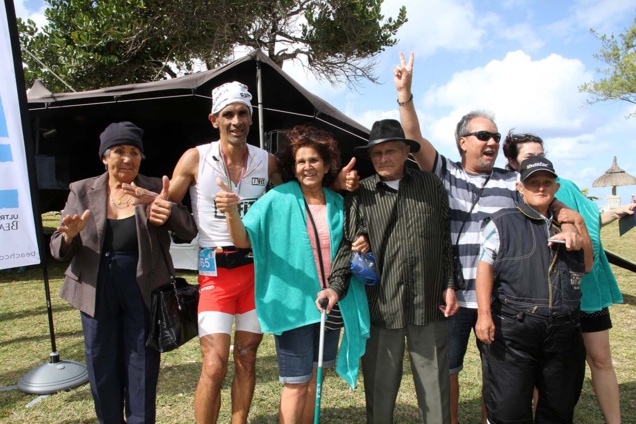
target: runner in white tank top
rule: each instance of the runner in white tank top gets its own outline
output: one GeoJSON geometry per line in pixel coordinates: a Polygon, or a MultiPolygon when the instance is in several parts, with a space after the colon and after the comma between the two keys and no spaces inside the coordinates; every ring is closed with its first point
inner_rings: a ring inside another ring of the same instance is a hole
{"type": "MultiPolygon", "coordinates": [[[[199,156],[198,180],[196,185],[190,187],[190,195],[193,214],[199,229],[199,246],[204,247],[215,247],[233,245],[228,233],[225,215],[217,210],[214,200],[216,193],[220,190],[215,178],[220,177],[229,186],[224,159],[220,149],[220,142],[211,142],[213,143],[198,146],[199,156]]],[[[241,204],[238,211],[242,217],[254,202],[264,194],[268,179],[268,152],[247,144],[248,152],[242,177],[239,184],[231,183],[231,189],[241,197],[241,204]]]]}

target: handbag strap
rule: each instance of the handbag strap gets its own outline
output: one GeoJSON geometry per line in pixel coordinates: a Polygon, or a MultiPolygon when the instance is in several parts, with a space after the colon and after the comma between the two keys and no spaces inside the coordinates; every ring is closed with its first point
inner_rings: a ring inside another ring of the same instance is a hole
{"type": "Polygon", "coordinates": [[[317,229],[313,216],[307,203],[305,198],[303,197],[307,213],[310,219],[314,231],[317,248],[318,255],[320,267],[322,278],[322,288],[325,289],[326,287],[326,281],[324,267],[323,260],[320,243],[319,239],[319,235],[317,229]]]}
{"type": "Polygon", "coordinates": [[[170,276],[170,283],[172,284],[175,295],[175,296],[177,303],[178,309],[181,310],[182,308],[179,298],[176,283],[176,278],[173,271],[172,270],[169,265],[169,262],[165,251],[160,241],[159,240],[159,245],[162,255],[166,268],[167,269],[170,276]]]}
{"type": "Polygon", "coordinates": [[[457,247],[459,242],[459,239],[466,223],[473,210],[480,198],[484,190],[492,175],[492,170],[491,172],[486,179],[483,184],[472,204],[470,209],[468,213],[465,217],[459,230],[455,244],[455,247],[457,247]]]}

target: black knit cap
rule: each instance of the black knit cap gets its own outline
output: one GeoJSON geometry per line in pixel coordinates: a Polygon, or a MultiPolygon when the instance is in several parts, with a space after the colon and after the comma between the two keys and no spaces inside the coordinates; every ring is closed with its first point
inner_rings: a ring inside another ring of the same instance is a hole
{"type": "Polygon", "coordinates": [[[106,150],[112,147],[120,145],[131,145],[137,147],[143,155],[144,151],[142,139],[144,131],[131,122],[126,121],[109,124],[104,131],[100,135],[99,157],[101,158],[106,150]]]}

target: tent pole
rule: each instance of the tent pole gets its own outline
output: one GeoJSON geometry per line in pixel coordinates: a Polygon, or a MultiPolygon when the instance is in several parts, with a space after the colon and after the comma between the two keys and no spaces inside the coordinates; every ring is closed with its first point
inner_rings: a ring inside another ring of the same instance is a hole
{"type": "Polygon", "coordinates": [[[262,76],[261,61],[257,59],[256,62],[256,66],[257,70],[256,74],[257,82],[258,108],[259,132],[260,149],[264,149],[264,131],[263,112],[262,89],[262,76]]]}

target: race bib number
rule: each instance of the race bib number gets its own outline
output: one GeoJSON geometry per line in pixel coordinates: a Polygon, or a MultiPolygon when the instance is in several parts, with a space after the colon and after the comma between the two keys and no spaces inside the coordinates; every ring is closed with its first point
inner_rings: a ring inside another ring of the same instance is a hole
{"type": "Polygon", "coordinates": [[[199,275],[208,276],[217,276],[217,272],[215,248],[203,248],[199,250],[199,263],[198,267],[199,275]]]}

